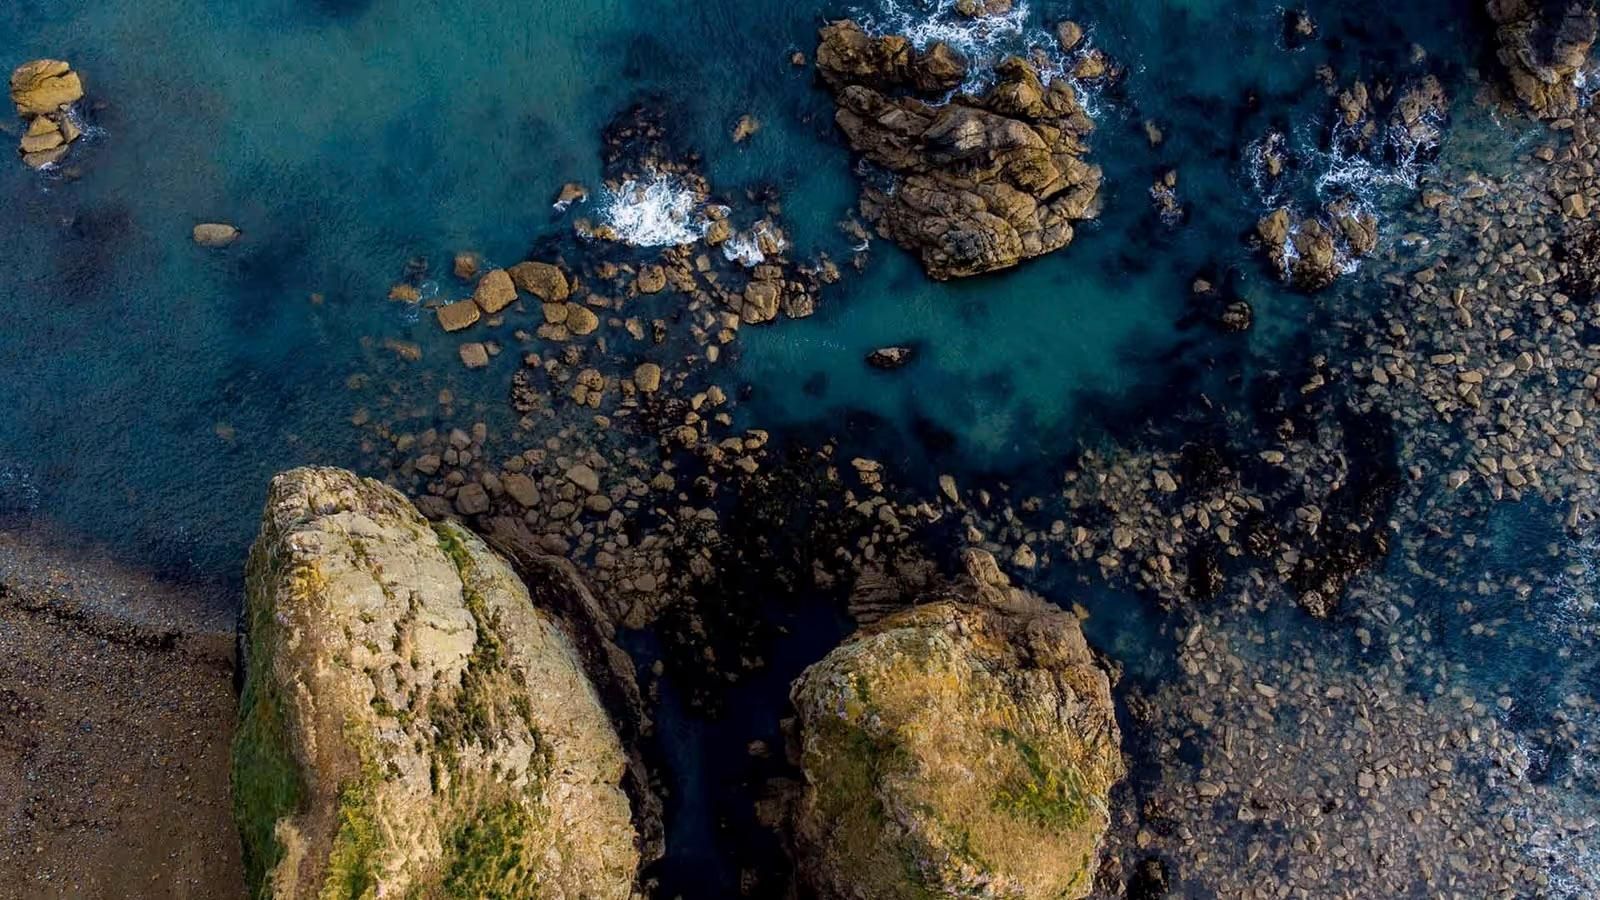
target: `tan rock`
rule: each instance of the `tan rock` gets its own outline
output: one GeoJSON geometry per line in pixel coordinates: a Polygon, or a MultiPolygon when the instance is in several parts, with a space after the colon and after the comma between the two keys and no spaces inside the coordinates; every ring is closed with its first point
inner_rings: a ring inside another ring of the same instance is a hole
{"type": "Polygon", "coordinates": [[[600,326],[598,315],[581,304],[567,304],[568,308],[565,325],[572,334],[579,335],[586,335],[595,331],[600,326]]]}
{"type": "Polygon", "coordinates": [[[644,393],[653,393],[659,390],[661,384],[662,372],[661,368],[658,364],[647,362],[641,364],[635,369],[633,379],[638,390],[644,393]]]}
{"type": "Polygon", "coordinates": [[[476,323],[481,318],[481,310],[474,300],[468,299],[441,306],[436,309],[437,319],[442,329],[447,332],[453,332],[465,329],[476,323]]]}
{"type": "Polygon", "coordinates": [[[84,96],[81,80],[65,61],[42,59],[26,63],[14,70],[10,82],[10,95],[19,115],[26,117],[40,116],[57,112],[62,107],[76,102],[84,96]]]}
{"type": "Polygon", "coordinates": [[[192,233],[193,241],[198,245],[209,248],[222,248],[232,245],[241,235],[240,229],[230,224],[220,223],[204,223],[194,226],[192,233]]]}
{"type": "Polygon", "coordinates": [[[484,274],[476,286],[473,299],[486,314],[496,314],[516,301],[517,292],[511,276],[504,270],[496,269],[484,274]]]}
{"type": "Polygon", "coordinates": [[[453,272],[456,277],[464,281],[471,281],[477,277],[480,269],[480,256],[474,252],[462,252],[456,254],[453,261],[453,272]]]}
{"type": "Polygon", "coordinates": [[[659,265],[646,265],[641,268],[635,280],[635,284],[640,294],[655,294],[666,288],[667,280],[663,267],[659,265]]]}
{"type": "Polygon", "coordinates": [[[558,267],[548,263],[533,261],[528,261],[512,266],[509,270],[509,274],[517,289],[540,299],[545,302],[563,302],[569,297],[570,290],[567,278],[558,267]]]}
{"type": "Polygon", "coordinates": [[[461,344],[458,351],[463,364],[470,369],[485,368],[489,362],[489,356],[486,346],[478,341],[461,344]]]}

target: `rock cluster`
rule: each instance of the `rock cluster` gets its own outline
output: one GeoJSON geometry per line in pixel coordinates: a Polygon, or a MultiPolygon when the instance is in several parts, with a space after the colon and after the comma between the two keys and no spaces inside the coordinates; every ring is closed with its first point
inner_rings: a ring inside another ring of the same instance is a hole
{"type": "Polygon", "coordinates": [[[1600,26],[1593,3],[1586,0],[1486,0],[1486,11],[1497,27],[1498,59],[1505,69],[1514,94],[1535,116],[1552,119],[1570,116],[1578,110],[1579,101],[1577,77],[1586,64],[1600,26]]]}
{"type": "Polygon", "coordinates": [[[84,92],[80,76],[65,61],[42,59],[22,64],[11,74],[10,95],[19,115],[28,125],[19,146],[23,161],[32,168],[41,169],[58,163],[66,154],[71,144],[83,135],[81,129],[70,113],[71,106],[83,98],[84,92]]]}
{"type": "Polygon", "coordinates": [[[855,151],[890,174],[889,188],[863,184],[861,210],[882,235],[916,253],[930,276],[941,280],[999,270],[1066,246],[1074,237],[1074,224],[1097,215],[1101,169],[1084,161],[1092,125],[1067,78],[1044,80],[1033,62],[1015,56],[995,66],[995,84],[980,98],[956,92],[969,75],[966,60],[940,42],[919,51],[903,36],[871,36],[849,19],[822,28],[816,59],[818,73],[837,103],[836,122],[855,151]]]}
{"type": "Polygon", "coordinates": [[[1339,200],[1326,205],[1318,215],[1300,216],[1288,207],[1280,207],[1257,222],[1256,235],[1262,250],[1283,278],[1296,289],[1307,292],[1319,291],[1329,286],[1358,259],[1371,253],[1377,243],[1377,220],[1348,200],[1339,200]]]}
{"type": "Polygon", "coordinates": [[[792,811],[793,839],[803,875],[824,898],[903,898],[949,896],[1035,900],[1084,897],[1091,891],[1109,815],[1107,793],[1124,772],[1108,679],[1092,658],[1075,616],[1012,587],[988,553],[968,551],[961,580],[920,597],[919,605],[871,623],[803,674],[792,688],[805,786],[792,811]]]}
{"type": "Polygon", "coordinates": [[[528,591],[504,562],[458,524],[431,525],[395,490],[335,469],[297,469],[274,479],[247,573],[247,673],[235,750],[234,791],[250,886],[259,896],[579,896],[623,900],[631,896],[640,859],[628,798],[620,785],[627,762],[619,739],[567,635],[529,599],[528,591]]]}

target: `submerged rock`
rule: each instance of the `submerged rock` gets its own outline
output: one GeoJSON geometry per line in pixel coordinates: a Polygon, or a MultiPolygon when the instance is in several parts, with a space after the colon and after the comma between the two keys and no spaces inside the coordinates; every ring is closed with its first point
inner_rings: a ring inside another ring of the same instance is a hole
{"type": "Polygon", "coordinates": [[[64,157],[70,144],[82,136],[82,131],[68,113],[71,106],[83,98],[84,92],[80,76],[65,61],[42,59],[25,63],[14,70],[10,82],[10,96],[19,116],[29,124],[19,145],[19,152],[27,165],[34,168],[43,168],[54,164],[64,157]]]}
{"type": "Polygon", "coordinates": [[[1485,8],[1497,27],[1498,58],[1507,73],[1512,91],[1533,114],[1542,118],[1557,118],[1574,114],[1579,106],[1578,75],[1587,63],[1588,54],[1600,32],[1600,26],[1593,3],[1563,0],[1487,0],[1485,8]]]}
{"type": "Polygon", "coordinates": [[[907,346],[893,346],[877,349],[868,354],[866,358],[867,364],[873,368],[881,370],[893,370],[898,369],[910,363],[915,358],[915,349],[907,346]]]}
{"type": "Polygon", "coordinates": [[[791,813],[792,838],[802,874],[823,898],[1079,898],[1090,893],[1108,820],[1107,791],[1125,774],[1107,675],[1096,665],[1074,616],[1010,585],[990,554],[968,550],[965,577],[921,596],[921,604],[871,623],[804,673],[792,688],[805,786],[791,813]]]}
{"type": "Polygon", "coordinates": [[[194,226],[192,232],[192,238],[195,243],[203,247],[214,249],[224,248],[236,242],[241,235],[240,230],[234,225],[222,223],[204,223],[194,226]]]}
{"type": "Polygon", "coordinates": [[[246,622],[248,650],[234,765],[235,810],[244,845],[249,886],[258,897],[521,896],[629,898],[639,862],[628,798],[620,786],[626,760],[621,744],[566,634],[539,608],[507,565],[474,536],[453,523],[430,525],[404,497],[382,484],[336,469],[296,469],[274,479],[247,572],[246,622]]]}
{"type": "Polygon", "coordinates": [[[999,270],[1068,245],[1074,237],[1073,223],[1096,216],[1102,171],[1083,161],[1092,124],[1065,78],[1045,84],[1033,64],[1015,56],[995,66],[996,84],[981,98],[958,93],[944,103],[944,96],[964,83],[968,65],[948,46],[936,43],[920,53],[902,36],[871,37],[854,21],[845,20],[823,27],[817,57],[818,72],[837,102],[836,122],[855,151],[893,175],[889,188],[863,185],[861,209],[882,235],[918,254],[930,277],[941,280],[999,270]]]}

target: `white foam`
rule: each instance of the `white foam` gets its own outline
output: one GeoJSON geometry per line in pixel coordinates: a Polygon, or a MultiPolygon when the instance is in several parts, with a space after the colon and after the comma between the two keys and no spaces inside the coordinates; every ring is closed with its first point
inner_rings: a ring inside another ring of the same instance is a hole
{"type": "Polygon", "coordinates": [[[652,172],[639,179],[626,180],[616,191],[606,190],[602,198],[600,217],[616,234],[619,241],[635,246],[646,247],[674,246],[692,243],[704,236],[708,221],[697,193],[677,177],[652,172]]]}
{"type": "Polygon", "coordinates": [[[37,510],[40,500],[40,491],[30,472],[19,465],[7,463],[0,463],[0,511],[31,513],[37,510]]]}
{"type": "Polygon", "coordinates": [[[758,222],[747,231],[736,234],[722,245],[722,250],[725,258],[749,268],[764,263],[767,257],[762,249],[763,238],[769,245],[775,243],[780,250],[786,245],[780,236],[774,232],[769,222],[763,220],[758,222]]]}

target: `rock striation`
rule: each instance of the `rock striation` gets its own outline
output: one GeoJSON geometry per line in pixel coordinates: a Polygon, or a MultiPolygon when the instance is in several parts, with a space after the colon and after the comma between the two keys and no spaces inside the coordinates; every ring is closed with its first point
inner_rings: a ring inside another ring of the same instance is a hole
{"type": "Polygon", "coordinates": [[[82,131],[69,112],[72,106],[84,97],[81,77],[65,61],[42,59],[25,63],[14,70],[10,80],[10,96],[19,116],[28,124],[18,147],[25,164],[36,169],[46,168],[60,161],[66,154],[71,144],[82,136],[82,131]]]}
{"type": "Polygon", "coordinates": [[[1080,898],[1091,892],[1102,837],[1109,823],[1107,792],[1125,774],[1107,675],[1096,665],[1075,616],[1011,586],[990,554],[970,549],[964,558],[966,575],[922,595],[922,604],[876,619],[800,676],[792,690],[804,786],[790,813],[791,834],[801,873],[823,898],[1080,898]]]}
{"type": "Polygon", "coordinates": [[[960,91],[968,75],[968,63],[942,42],[919,51],[904,36],[870,36],[855,21],[843,20],[823,27],[816,56],[817,72],[836,100],[836,122],[853,149],[889,174],[887,185],[863,184],[860,209],[881,235],[917,254],[930,277],[942,280],[1004,269],[1068,245],[1074,237],[1074,223],[1097,216],[1102,170],[1084,161],[1093,124],[1066,78],[1043,79],[1033,62],[1014,56],[995,66],[993,85],[979,98],[960,91]]]}
{"type": "Polygon", "coordinates": [[[1535,115],[1542,118],[1558,118],[1575,114],[1579,105],[1579,74],[1587,63],[1589,53],[1600,31],[1594,4],[1583,0],[1486,0],[1486,11],[1496,25],[1497,57],[1506,71],[1514,95],[1535,115]]]}
{"type": "Polygon", "coordinates": [[[245,681],[234,761],[235,812],[243,841],[249,887],[258,898],[398,896],[624,898],[632,897],[640,858],[628,797],[620,785],[628,760],[570,639],[531,599],[509,566],[456,523],[430,524],[395,490],[339,469],[304,468],[274,478],[247,572],[245,681]]]}

